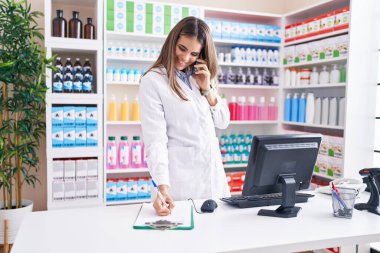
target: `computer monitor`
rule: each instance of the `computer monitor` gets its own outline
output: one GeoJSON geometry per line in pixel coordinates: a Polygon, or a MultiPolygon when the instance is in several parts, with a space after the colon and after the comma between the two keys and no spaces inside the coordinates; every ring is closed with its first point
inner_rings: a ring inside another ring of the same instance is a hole
{"type": "Polygon", "coordinates": [[[257,215],[280,217],[296,217],[300,208],[295,206],[295,191],[303,189],[308,189],[317,157],[322,135],[314,134],[306,135],[270,135],[254,136],[251,148],[242,195],[247,196],[271,193],[282,192],[282,205],[276,210],[267,210],[261,209],[257,215]]]}

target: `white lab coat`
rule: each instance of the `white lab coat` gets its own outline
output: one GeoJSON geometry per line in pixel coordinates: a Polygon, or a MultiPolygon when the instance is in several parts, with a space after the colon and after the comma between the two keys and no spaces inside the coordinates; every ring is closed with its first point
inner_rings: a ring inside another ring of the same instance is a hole
{"type": "Polygon", "coordinates": [[[215,131],[215,127],[224,129],[228,126],[230,115],[226,103],[218,96],[218,102],[216,106],[211,107],[205,97],[201,95],[199,87],[194,79],[190,78],[192,89],[177,76],[177,81],[190,101],[182,101],[170,88],[168,78],[163,67],[147,73],[141,80],[139,91],[139,99],[141,112],[142,132],[149,171],[152,177],[158,185],[163,184],[169,185],[169,193],[173,200],[179,200],[212,198],[216,199],[230,195],[220,153],[218,140],[215,131]]]}

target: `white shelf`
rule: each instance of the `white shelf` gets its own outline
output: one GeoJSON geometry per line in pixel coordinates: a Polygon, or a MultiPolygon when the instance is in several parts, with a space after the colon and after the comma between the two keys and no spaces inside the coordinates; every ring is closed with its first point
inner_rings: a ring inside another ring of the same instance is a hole
{"type": "Polygon", "coordinates": [[[335,83],[333,84],[325,84],[307,85],[298,86],[288,87],[284,87],[285,90],[300,89],[308,89],[327,88],[345,87],[346,85],[346,83],[335,83]]]}
{"type": "Polygon", "coordinates": [[[281,45],[281,43],[271,42],[263,42],[255,41],[241,40],[223,39],[214,39],[214,44],[215,42],[216,46],[227,45],[237,45],[235,44],[242,45],[248,45],[257,46],[276,47],[280,47],[281,45]]]}
{"type": "Polygon", "coordinates": [[[237,120],[233,120],[235,121],[230,121],[230,125],[245,125],[250,124],[254,125],[258,124],[256,125],[267,124],[276,124],[280,123],[276,120],[259,120],[249,121],[237,120]]]}
{"type": "Polygon", "coordinates": [[[62,209],[87,207],[94,206],[98,206],[102,205],[102,199],[98,198],[83,199],[73,200],[59,200],[49,201],[48,205],[48,209],[50,210],[55,209],[62,209]]]}
{"type": "Polygon", "coordinates": [[[142,42],[140,41],[153,42],[159,42],[163,43],[165,40],[167,36],[165,35],[158,35],[142,34],[123,32],[118,32],[108,31],[106,32],[107,40],[116,40],[131,41],[135,41],[142,42]]]}
{"type": "Polygon", "coordinates": [[[219,83],[218,88],[229,89],[247,89],[264,90],[279,90],[279,86],[260,85],[252,85],[234,84],[220,84],[219,83]]]}
{"type": "Polygon", "coordinates": [[[290,64],[283,65],[283,67],[287,68],[292,67],[298,67],[309,66],[322,65],[328,63],[332,63],[346,61],[347,59],[347,57],[338,57],[336,58],[326,59],[322,60],[306,62],[290,64]]]}
{"type": "Polygon", "coordinates": [[[313,172],[313,175],[317,177],[326,179],[333,180],[338,179],[336,177],[332,177],[327,175],[323,175],[319,173],[313,172]]]}
{"type": "Polygon", "coordinates": [[[308,42],[317,40],[322,39],[339,35],[344,34],[349,32],[349,29],[344,29],[336,31],[335,31],[318,35],[306,38],[293,41],[289,42],[285,42],[284,45],[285,47],[288,46],[305,43],[308,42]]]}
{"type": "Polygon", "coordinates": [[[98,147],[75,147],[71,148],[50,148],[49,150],[52,157],[53,158],[72,158],[91,157],[96,157],[103,156],[103,152],[102,148],[98,147]]]}
{"type": "Polygon", "coordinates": [[[146,58],[130,57],[123,57],[107,56],[107,60],[117,61],[134,62],[140,62],[153,63],[157,60],[156,59],[150,58],[146,58]]]}
{"type": "Polygon", "coordinates": [[[119,174],[136,173],[149,173],[149,170],[146,168],[128,168],[126,169],[109,169],[105,170],[107,174],[119,174]]]}
{"type": "Polygon", "coordinates": [[[105,85],[110,86],[139,86],[139,83],[122,82],[121,82],[107,82],[107,84],[105,85]]]}
{"type": "Polygon", "coordinates": [[[225,66],[240,67],[244,67],[261,68],[278,68],[282,66],[278,65],[266,65],[254,63],[235,62],[232,63],[221,62],[217,64],[220,66],[225,66]]]}
{"type": "Polygon", "coordinates": [[[100,100],[104,97],[103,96],[102,94],[97,94],[73,93],[47,93],[46,97],[47,99],[58,100],[60,99],[65,100],[71,99],[74,100],[83,100],[81,99],[90,100],[100,100]]]}
{"type": "Polygon", "coordinates": [[[141,122],[139,121],[107,121],[106,124],[109,125],[141,125],[141,122]]]}
{"type": "Polygon", "coordinates": [[[76,51],[74,52],[87,51],[93,51],[102,50],[102,41],[100,40],[79,39],[69,38],[51,37],[47,37],[46,39],[45,37],[45,47],[50,48],[55,52],[66,52],[71,51],[69,52],[76,51]]]}
{"type": "Polygon", "coordinates": [[[333,126],[327,125],[311,124],[296,122],[291,122],[285,121],[281,123],[287,125],[289,125],[300,126],[316,128],[326,129],[343,130],[344,130],[344,127],[342,126],[333,126]]]}
{"type": "Polygon", "coordinates": [[[116,201],[118,200],[112,201],[107,201],[106,204],[108,206],[120,205],[129,204],[134,204],[145,203],[149,203],[151,202],[150,198],[146,199],[140,199],[126,200],[122,200],[116,201]]]}
{"type": "Polygon", "coordinates": [[[246,168],[248,164],[224,164],[224,168],[226,169],[235,168],[246,168]]]}

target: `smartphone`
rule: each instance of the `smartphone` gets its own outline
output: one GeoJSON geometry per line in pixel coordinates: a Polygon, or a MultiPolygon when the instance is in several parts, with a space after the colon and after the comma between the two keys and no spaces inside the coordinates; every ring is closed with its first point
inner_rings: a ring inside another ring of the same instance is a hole
{"type": "Polygon", "coordinates": [[[197,69],[193,66],[197,64],[197,60],[200,59],[205,59],[205,55],[204,50],[201,50],[201,51],[196,61],[190,66],[191,70],[191,75],[195,74],[196,70],[197,69]]]}

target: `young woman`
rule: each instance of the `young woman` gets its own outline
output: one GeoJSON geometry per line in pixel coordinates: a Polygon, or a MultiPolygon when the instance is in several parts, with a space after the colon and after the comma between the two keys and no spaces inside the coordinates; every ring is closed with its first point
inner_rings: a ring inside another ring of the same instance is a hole
{"type": "Polygon", "coordinates": [[[173,200],[201,199],[212,198],[216,199],[230,195],[220,154],[218,141],[215,131],[215,127],[225,129],[229,123],[230,114],[227,106],[217,94],[214,81],[217,74],[217,67],[216,52],[209,28],[205,22],[195,17],[187,17],[180,21],[170,32],[162,48],[161,53],[157,60],[141,79],[139,94],[141,113],[142,131],[148,165],[152,177],[158,186],[166,202],[165,204],[157,197],[154,202],[154,207],[158,215],[168,215],[174,206],[173,200]]]}

